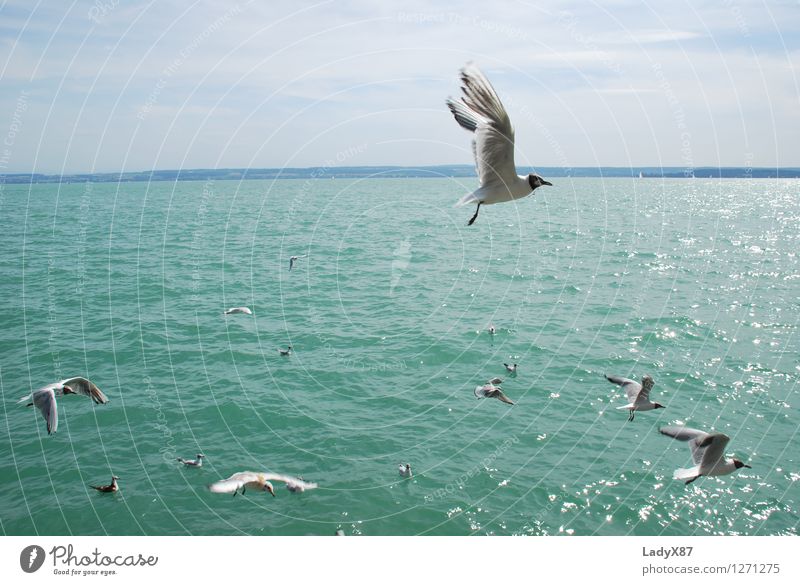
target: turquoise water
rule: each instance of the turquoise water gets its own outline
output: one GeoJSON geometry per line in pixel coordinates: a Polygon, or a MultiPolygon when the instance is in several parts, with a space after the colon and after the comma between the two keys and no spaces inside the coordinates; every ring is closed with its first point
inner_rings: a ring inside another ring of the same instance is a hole
{"type": "Polygon", "coordinates": [[[800,196],[797,182],[766,180],[561,180],[520,203],[484,207],[474,227],[465,226],[474,209],[451,207],[475,179],[399,179],[5,186],[0,194],[1,412],[0,527],[4,534],[332,534],[340,527],[348,534],[508,534],[557,535],[796,534],[800,520],[800,466],[798,456],[800,265],[800,196]],[[687,446],[657,434],[658,426],[675,423],[722,431],[732,438],[727,450],[754,467],[723,478],[702,478],[688,487],[671,479],[674,468],[690,466],[687,446]],[[107,405],[95,407],[82,396],[61,399],[59,432],[48,437],[41,415],[15,400],[46,383],[74,375],[87,375],[111,398],[107,405]],[[251,492],[236,498],[208,493],[206,484],[243,470],[272,470],[319,482],[320,489],[294,496],[279,488],[277,497],[251,492]],[[668,407],[627,420],[622,392],[603,378],[604,373],[656,379],[652,396],[668,407]],[[474,386],[504,371],[503,362],[519,363],[519,376],[502,384],[516,406],[473,398],[474,386]],[[109,495],[87,490],[86,484],[107,482],[112,472],[120,476],[121,492],[109,495]],[[205,453],[203,469],[183,469],[173,459],[205,453]],[[396,471],[400,462],[412,463],[415,479],[403,482],[396,471]],[[231,306],[250,306],[254,315],[221,315],[231,306]],[[292,357],[279,357],[277,347],[294,346],[292,357]],[[308,253],[289,273],[288,258],[308,253]]]}

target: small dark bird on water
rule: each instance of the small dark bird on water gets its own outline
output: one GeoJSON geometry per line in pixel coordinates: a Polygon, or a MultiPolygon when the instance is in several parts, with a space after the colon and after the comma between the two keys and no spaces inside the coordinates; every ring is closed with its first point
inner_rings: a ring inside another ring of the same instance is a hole
{"type": "Polygon", "coordinates": [[[90,487],[98,491],[106,493],[113,492],[117,492],[119,488],[117,482],[119,478],[116,476],[112,476],[111,484],[102,486],[97,486],[91,485],[90,487]]]}

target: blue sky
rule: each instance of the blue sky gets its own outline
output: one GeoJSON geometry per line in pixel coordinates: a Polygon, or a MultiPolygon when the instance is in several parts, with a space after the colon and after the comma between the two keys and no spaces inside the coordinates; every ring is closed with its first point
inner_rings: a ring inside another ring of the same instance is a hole
{"type": "Polygon", "coordinates": [[[615,1],[601,3],[532,1],[378,3],[356,0],[329,2],[150,2],[95,0],[76,2],[3,2],[0,7],[0,172],[102,172],[155,169],[389,164],[422,165],[471,162],[469,135],[451,119],[443,100],[459,92],[458,69],[470,59],[482,67],[502,98],[516,128],[518,165],[545,166],[641,165],[690,166],[800,166],[800,3],[738,1],[651,3],[615,1]]]}

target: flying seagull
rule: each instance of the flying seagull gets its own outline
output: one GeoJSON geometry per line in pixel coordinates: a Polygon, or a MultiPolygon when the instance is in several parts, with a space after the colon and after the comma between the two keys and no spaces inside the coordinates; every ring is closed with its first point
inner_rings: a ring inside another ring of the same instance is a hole
{"type": "Polygon", "coordinates": [[[296,256],[291,256],[289,262],[289,271],[291,271],[296,261],[301,258],[304,258],[308,255],[294,255],[296,256]]]}
{"type": "Polygon", "coordinates": [[[265,472],[239,472],[224,480],[217,481],[209,486],[209,490],[214,493],[232,493],[236,495],[240,490],[243,495],[248,487],[260,491],[266,491],[275,496],[274,488],[272,482],[282,482],[286,484],[288,490],[293,493],[300,493],[318,487],[316,483],[306,482],[300,478],[265,472]]]}
{"type": "Polygon", "coordinates": [[[482,386],[477,386],[474,391],[476,398],[496,398],[501,401],[508,404],[512,405],[515,403],[505,395],[500,386],[494,385],[502,380],[498,378],[494,378],[482,386]]]}
{"type": "Polygon", "coordinates": [[[20,399],[18,403],[28,402],[27,406],[35,406],[39,409],[47,424],[48,434],[56,433],[58,424],[58,419],[56,397],[71,394],[83,395],[91,398],[95,404],[104,404],[108,402],[108,397],[93,383],[84,377],[75,377],[47,385],[20,399]]]}
{"type": "Polygon", "coordinates": [[[716,476],[730,474],[743,467],[752,468],[736,458],[728,459],[724,457],[724,450],[730,439],[727,435],[720,433],[708,433],[694,429],[676,426],[669,426],[658,429],[661,434],[683,441],[688,441],[695,467],[684,469],[677,469],[674,473],[674,479],[685,480],[687,485],[691,483],[701,476],[716,476]]]}
{"type": "Polygon", "coordinates": [[[552,184],[536,174],[530,174],[524,177],[517,175],[514,160],[514,131],[508,115],[497,94],[488,80],[475,64],[469,63],[461,70],[462,90],[464,94],[459,102],[449,97],[446,103],[459,125],[474,134],[472,145],[480,186],[477,190],[464,196],[457,202],[456,207],[477,202],[477,209],[467,225],[472,225],[478,216],[480,206],[515,200],[526,197],[539,187],[552,184]]]}
{"type": "Polygon", "coordinates": [[[650,401],[649,394],[654,384],[652,377],[648,375],[644,375],[641,384],[632,380],[622,377],[605,375],[610,382],[620,385],[625,390],[629,404],[618,408],[620,410],[629,410],[629,414],[628,421],[633,421],[635,412],[638,411],[647,411],[665,407],[659,403],[650,401]]]}

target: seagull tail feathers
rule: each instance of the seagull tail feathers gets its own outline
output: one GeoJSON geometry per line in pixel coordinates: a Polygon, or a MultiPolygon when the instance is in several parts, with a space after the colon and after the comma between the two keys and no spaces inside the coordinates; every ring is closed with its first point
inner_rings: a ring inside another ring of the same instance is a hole
{"type": "Polygon", "coordinates": [[[690,480],[694,479],[699,476],[699,470],[697,466],[696,467],[677,469],[674,473],[674,479],[683,480],[683,481],[690,480]]]}
{"type": "Polygon", "coordinates": [[[453,207],[460,207],[472,203],[478,203],[478,196],[474,192],[463,196],[459,200],[453,207]]]}

